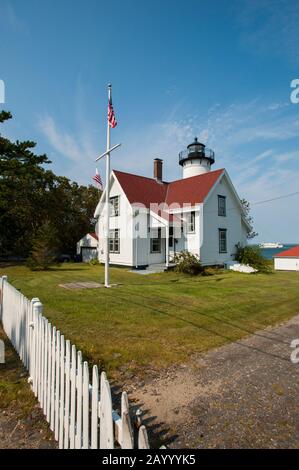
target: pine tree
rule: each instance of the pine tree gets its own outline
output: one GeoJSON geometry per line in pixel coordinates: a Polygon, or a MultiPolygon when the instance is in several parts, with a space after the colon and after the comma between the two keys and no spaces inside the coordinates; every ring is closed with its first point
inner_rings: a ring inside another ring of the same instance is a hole
{"type": "Polygon", "coordinates": [[[57,264],[56,258],[57,256],[57,234],[55,229],[47,219],[39,228],[34,239],[33,244],[33,248],[29,257],[27,260],[27,265],[33,270],[47,270],[53,265],[57,264]]]}

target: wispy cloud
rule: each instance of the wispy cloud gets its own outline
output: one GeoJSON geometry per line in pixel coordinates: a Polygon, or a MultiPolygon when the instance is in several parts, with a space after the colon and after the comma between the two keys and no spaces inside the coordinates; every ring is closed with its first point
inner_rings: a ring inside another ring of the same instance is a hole
{"type": "Polygon", "coordinates": [[[28,28],[26,24],[22,18],[21,19],[12,5],[12,3],[6,0],[2,0],[0,8],[0,23],[2,27],[7,27],[14,32],[19,33],[24,33],[28,32],[28,28]]]}
{"type": "Polygon", "coordinates": [[[52,149],[66,159],[67,174],[68,177],[82,183],[84,182],[90,184],[92,173],[94,169],[92,164],[94,161],[97,154],[96,149],[91,140],[87,137],[85,133],[79,131],[72,133],[66,131],[59,128],[53,117],[49,116],[40,117],[38,124],[39,129],[46,138],[52,149]]]}
{"type": "Polygon", "coordinates": [[[263,54],[279,54],[298,64],[299,37],[298,33],[299,15],[299,4],[297,0],[237,0],[234,4],[234,10],[236,17],[236,21],[239,28],[243,44],[255,50],[253,51],[263,54]]]}
{"type": "Polygon", "coordinates": [[[39,127],[42,132],[52,147],[63,156],[76,162],[82,158],[82,149],[80,145],[73,136],[66,132],[60,131],[57,128],[57,126],[53,118],[49,116],[45,116],[39,120],[39,127]]]}

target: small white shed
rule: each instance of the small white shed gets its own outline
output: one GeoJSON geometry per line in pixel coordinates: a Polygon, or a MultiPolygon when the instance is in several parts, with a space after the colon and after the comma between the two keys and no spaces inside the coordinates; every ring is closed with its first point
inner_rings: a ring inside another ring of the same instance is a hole
{"type": "Polygon", "coordinates": [[[274,266],[275,270],[276,270],[299,271],[299,246],[295,246],[297,247],[293,247],[274,256],[274,266]]]}
{"type": "Polygon", "coordinates": [[[82,261],[84,262],[88,262],[92,260],[92,259],[96,259],[98,255],[98,237],[96,233],[87,233],[82,239],[78,241],[77,246],[77,254],[82,256],[82,261]]]}

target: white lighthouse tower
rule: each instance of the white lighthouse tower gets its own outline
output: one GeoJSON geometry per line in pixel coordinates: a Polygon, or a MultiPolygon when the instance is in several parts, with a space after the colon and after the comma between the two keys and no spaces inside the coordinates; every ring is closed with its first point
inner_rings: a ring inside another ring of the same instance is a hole
{"type": "Polygon", "coordinates": [[[183,168],[183,179],[187,178],[200,175],[209,172],[211,168],[211,166],[215,161],[215,155],[213,150],[207,148],[204,144],[198,142],[198,138],[195,138],[194,142],[188,145],[186,150],[180,152],[179,157],[179,163],[183,168]]]}

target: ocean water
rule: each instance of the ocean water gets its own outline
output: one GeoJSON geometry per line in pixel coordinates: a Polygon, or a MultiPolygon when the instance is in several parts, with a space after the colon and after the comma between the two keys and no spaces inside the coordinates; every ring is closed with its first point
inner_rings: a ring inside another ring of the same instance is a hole
{"type": "Polygon", "coordinates": [[[284,244],[283,248],[261,248],[262,254],[266,259],[273,259],[273,256],[295,246],[299,246],[299,242],[298,244],[284,244]]]}

